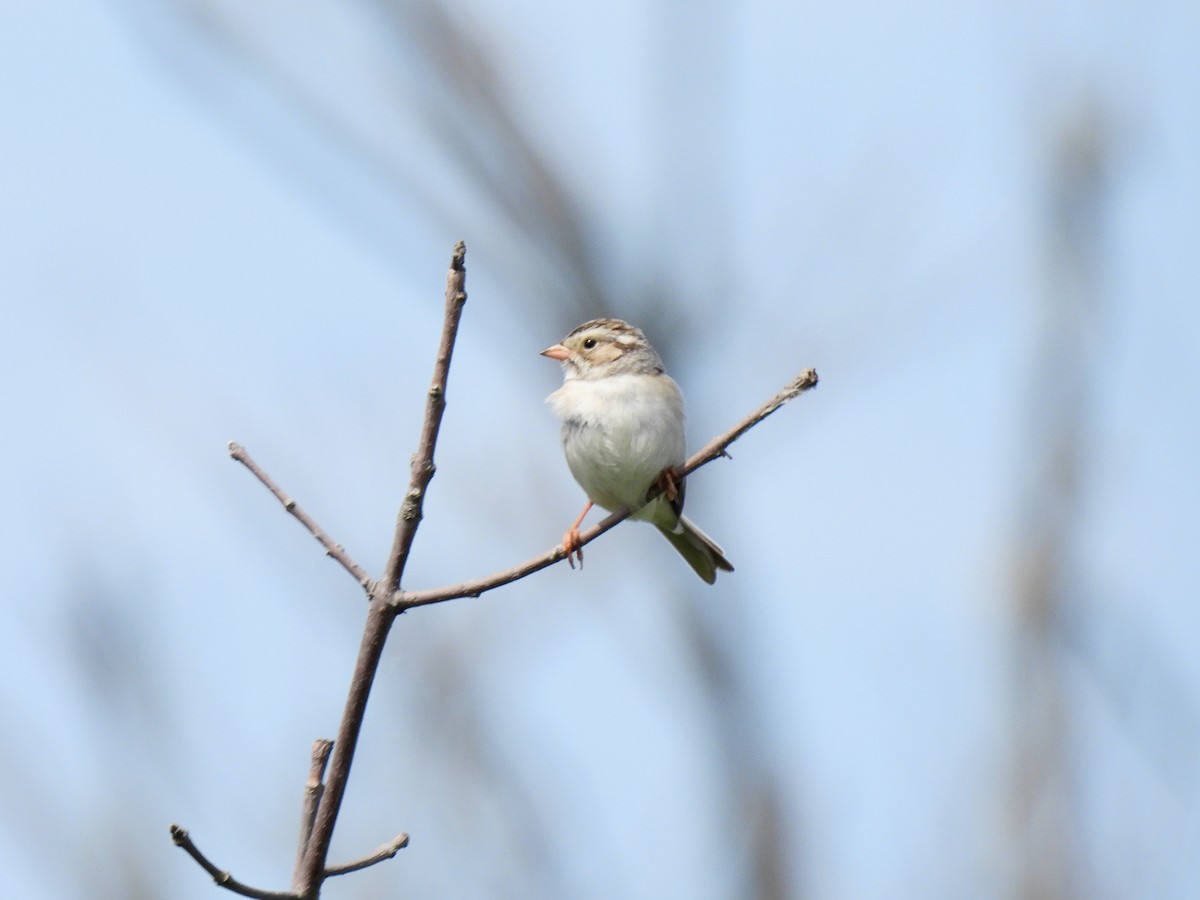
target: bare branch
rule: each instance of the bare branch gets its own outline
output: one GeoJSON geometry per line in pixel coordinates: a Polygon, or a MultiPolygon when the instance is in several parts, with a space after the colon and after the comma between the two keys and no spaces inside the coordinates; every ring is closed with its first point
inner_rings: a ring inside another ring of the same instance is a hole
{"type": "MultiPolygon", "coordinates": [[[[465,246],[461,241],[455,247],[447,279],[444,323],[417,450],[413,457],[410,484],[398,514],[392,546],[382,579],[374,581],[290,498],[284,494],[237,443],[230,444],[230,454],[249,469],[284,506],[367,591],[370,598],[363,636],[336,741],[318,740],[313,747],[310,774],[305,788],[297,863],[291,892],[262,891],[242,884],[206,859],[191,841],[186,830],[172,824],[171,835],[221,886],[244,896],[269,900],[317,900],[324,879],[363,869],[390,858],[408,844],[408,835],[403,833],[368,856],[330,868],[325,865],[366,710],[366,706],[390,628],[398,614],[411,608],[466,596],[474,596],[516,580],[565,558],[562,547],[510,569],[485,578],[433,590],[410,592],[399,587],[422,514],[425,495],[435,471],[434,454],[446,403],[445,395],[453,349],[465,301],[465,246]]],[[[686,462],[681,471],[685,475],[725,453],[729,445],[788,401],[817,385],[817,374],[811,368],[728,431],[712,440],[686,462]]],[[[613,513],[581,536],[584,545],[627,518],[631,512],[623,510],[613,513]]]]}
{"type": "Polygon", "coordinates": [[[302,806],[301,823],[294,877],[298,878],[302,870],[303,863],[311,835],[318,807],[324,788],[324,774],[334,743],[327,739],[318,739],[313,743],[310,773],[305,787],[304,798],[302,806]]]}
{"type": "Polygon", "coordinates": [[[325,549],[326,555],[336,560],[352,575],[365,590],[370,590],[371,580],[367,572],[352,559],[341,545],[335,543],[325,531],[294,500],[287,496],[247,453],[244,447],[236,442],[231,442],[228,447],[231,457],[245,466],[283,505],[285,509],[302,524],[325,549]]]}
{"type": "Polygon", "coordinates": [[[422,516],[424,496],[435,471],[434,453],[446,402],[445,397],[450,363],[459,323],[467,296],[465,290],[465,245],[461,240],[455,247],[447,280],[444,323],[431,385],[427,394],[426,411],[418,447],[412,459],[410,486],[402,503],[398,517],[393,545],[382,581],[387,591],[396,589],[402,576],[410,549],[422,516]]]}
{"type": "MultiPolygon", "coordinates": [[[[397,590],[392,596],[391,603],[400,611],[464,597],[477,597],[486,592],[513,582],[562,560],[567,557],[560,546],[548,552],[511,568],[485,577],[441,588],[418,591],[397,590]]],[[[688,459],[681,472],[686,475],[720,456],[725,456],[727,448],[745,433],[794,398],[819,384],[816,369],[808,369],[795,378],[777,394],[726,432],[714,438],[688,459]]],[[[627,518],[632,511],[622,510],[613,513],[580,535],[581,546],[586,545],[627,518]]]]}
{"type": "Polygon", "coordinates": [[[399,512],[393,544],[382,579],[372,584],[366,624],[345,707],[335,742],[327,780],[302,864],[297,870],[294,887],[304,900],[315,900],[326,875],[325,865],[333,832],[343,799],[371,688],[391,625],[399,611],[391,602],[391,593],[398,585],[421,517],[425,493],[434,473],[434,452],[445,405],[445,394],[453,347],[466,298],[465,287],[465,244],[461,241],[455,246],[447,279],[443,332],[427,397],[426,411],[417,450],[413,457],[411,481],[399,512]]]}
{"type": "Polygon", "coordinates": [[[369,855],[356,860],[325,869],[326,878],[346,874],[363,869],[394,857],[399,850],[407,846],[409,842],[409,834],[401,833],[369,855]]]}
{"type": "Polygon", "coordinates": [[[220,869],[214,864],[195,846],[187,830],[173,823],[170,827],[170,834],[175,844],[183,849],[203,868],[210,874],[216,884],[240,895],[258,900],[298,900],[299,895],[292,892],[271,891],[254,888],[239,882],[227,871],[220,869]]]}
{"type": "Polygon", "coordinates": [[[749,430],[800,394],[817,386],[819,379],[815,369],[810,368],[798,375],[784,388],[773,397],[726,432],[714,438],[691,457],[682,471],[685,475],[721,456],[725,456],[727,448],[749,430]]]}

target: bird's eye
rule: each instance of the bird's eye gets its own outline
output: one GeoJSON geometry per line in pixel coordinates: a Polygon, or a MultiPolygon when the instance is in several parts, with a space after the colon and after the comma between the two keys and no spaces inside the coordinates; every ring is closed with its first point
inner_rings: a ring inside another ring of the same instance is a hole
{"type": "Polygon", "coordinates": [[[593,338],[586,338],[582,343],[583,348],[587,350],[593,349],[597,344],[597,340],[593,338]]]}

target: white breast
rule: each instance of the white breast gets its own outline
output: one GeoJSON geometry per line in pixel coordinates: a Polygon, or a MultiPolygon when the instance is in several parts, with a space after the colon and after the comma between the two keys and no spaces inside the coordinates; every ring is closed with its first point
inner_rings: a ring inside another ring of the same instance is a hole
{"type": "Polygon", "coordinates": [[[606,509],[641,506],[651,484],[665,468],[682,464],[685,458],[683,402],[677,385],[667,375],[623,374],[594,379],[571,379],[547,399],[555,413],[564,421],[562,435],[567,462],[574,477],[591,499],[606,509]]]}

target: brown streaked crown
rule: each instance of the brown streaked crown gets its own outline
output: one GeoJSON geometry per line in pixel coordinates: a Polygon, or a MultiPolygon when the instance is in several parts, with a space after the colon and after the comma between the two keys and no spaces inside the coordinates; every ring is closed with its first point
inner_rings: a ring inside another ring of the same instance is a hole
{"type": "Polygon", "coordinates": [[[570,377],[592,378],[615,374],[636,373],[661,374],[664,370],[661,360],[641,330],[623,320],[608,318],[589,320],[576,327],[563,339],[562,344],[571,354],[563,360],[570,377]]]}

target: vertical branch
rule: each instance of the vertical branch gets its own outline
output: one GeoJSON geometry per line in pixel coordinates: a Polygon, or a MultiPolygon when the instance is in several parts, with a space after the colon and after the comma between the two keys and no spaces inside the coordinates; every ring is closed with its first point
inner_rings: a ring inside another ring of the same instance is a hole
{"type": "Polygon", "coordinates": [[[466,298],[465,285],[465,244],[460,241],[455,247],[448,276],[445,299],[446,303],[443,331],[430,387],[427,396],[426,411],[418,448],[412,459],[411,480],[398,517],[393,544],[382,581],[383,591],[390,592],[398,588],[416,531],[422,517],[425,492],[436,470],[433,457],[445,405],[445,392],[454,343],[466,298]]]}
{"type": "Polygon", "coordinates": [[[304,900],[315,900],[325,877],[329,847],[344,795],[371,688],[390,628],[399,610],[390,603],[392,594],[399,583],[422,513],[424,496],[435,470],[433,456],[445,406],[445,393],[453,347],[465,300],[465,244],[460,241],[455,247],[447,280],[445,318],[431,385],[427,397],[426,411],[417,450],[413,457],[411,481],[398,515],[394,539],[382,579],[373,585],[364,633],[342,719],[336,739],[326,788],[319,804],[313,830],[293,887],[304,900]]]}
{"type": "Polygon", "coordinates": [[[395,613],[385,601],[373,597],[369,606],[362,642],[352,678],[345,708],[334,746],[328,781],[318,807],[316,820],[294,886],[298,894],[305,900],[314,900],[318,897],[333,832],[343,799],[371,688],[395,613]]]}
{"type": "Polygon", "coordinates": [[[302,806],[300,835],[294,873],[294,881],[298,880],[303,869],[304,860],[311,837],[320,800],[324,790],[324,777],[333,743],[325,738],[314,741],[309,779],[305,787],[304,800],[302,806]]]}

